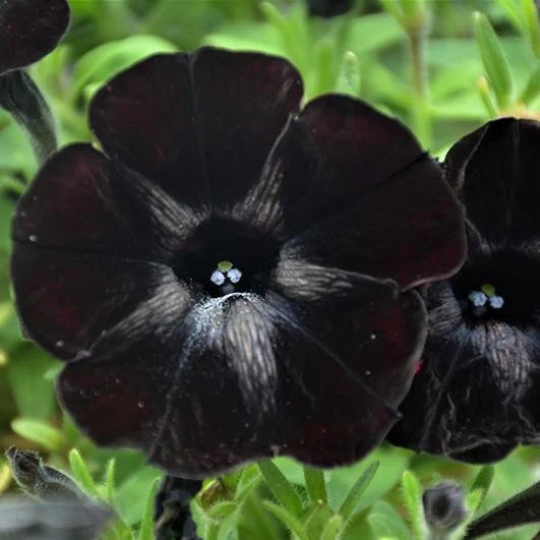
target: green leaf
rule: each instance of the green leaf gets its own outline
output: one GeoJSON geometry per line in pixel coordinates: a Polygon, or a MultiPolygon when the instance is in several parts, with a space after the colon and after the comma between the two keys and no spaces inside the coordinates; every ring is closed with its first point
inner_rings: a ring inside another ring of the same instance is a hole
{"type": "Polygon", "coordinates": [[[116,507],[123,521],[127,524],[131,526],[137,525],[141,520],[141,516],[143,515],[145,506],[145,500],[140,494],[145,492],[151,484],[162,476],[162,473],[153,467],[143,467],[135,472],[124,482],[117,488],[115,493],[116,507]]]}
{"type": "Polygon", "coordinates": [[[300,521],[290,512],[284,507],[275,504],[269,501],[264,501],[263,503],[264,507],[280,520],[291,533],[295,535],[298,540],[309,540],[308,534],[300,521]]]}
{"type": "Polygon", "coordinates": [[[71,91],[71,100],[77,98],[88,84],[100,84],[132,65],[152,55],[159,53],[169,53],[177,51],[177,47],[165,39],[156,36],[146,35],[137,35],[118,41],[108,42],[92,50],[79,59],[75,66],[71,91]]]}
{"type": "Polygon", "coordinates": [[[351,20],[345,48],[352,51],[358,56],[363,55],[370,54],[404,40],[405,36],[398,22],[390,15],[386,13],[377,13],[355,18],[351,20]]]}
{"type": "Polygon", "coordinates": [[[368,516],[367,520],[373,531],[375,538],[379,539],[383,537],[388,537],[403,540],[409,540],[412,536],[406,524],[394,507],[385,501],[378,501],[374,505],[372,510],[368,516]]]}
{"type": "Polygon", "coordinates": [[[343,518],[339,515],[335,515],[327,522],[324,528],[320,537],[321,540],[333,540],[337,539],[342,529],[344,522],[343,518]]]}
{"type": "Polygon", "coordinates": [[[334,516],[334,512],[323,502],[319,501],[310,503],[304,510],[303,514],[299,517],[303,524],[310,539],[320,539],[323,531],[328,521],[334,516]]]}
{"type": "Polygon", "coordinates": [[[363,495],[376,473],[379,466],[379,461],[375,461],[366,469],[354,484],[349,491],[339,510],[339,514],[346,520],[350,517],[358,506],[363,495]]]}
{"type": "Polygon", "coordinates": [[[159,479],[156,479],[152,484],[146,499],[145,509],[138,537],[138,540],[155,540],[154,529],[154,503],[159,483],[159,479]]]}
{"type": "Polygon", "coordinates": [[[75,449],[70,450],[68,457],[72,474],[77,481],[86,492],[93,497],[99,497],[99,492],[89,471],[87,466],[78,450],[74,448],[75,449]]]}
{"type": "Polygon", "coordinates": [[[488,114],[491,118],[495,118],[498,116],[499,112],[496,105],[493,100],[489,88],[489,83],[485,77],[482,76],[477,79],[476,84],[480,97],[485,107],[488,114]]]}
{"type": "Polygon", "coordinates": [[[507,107],[511,100],[512,94],[512,79],[509,66],[500,42],[495,32],[486,16],[481,13],[477,12],[474,15],[474,23],[477,42],[484,67],[497,99],[498,103],[501,108],[507,107]]]}
{"type": "Polygon", "coordinates": [[[388,13],[394,17],[397,22],[401,25],[404,23],[404,17],[405,15],[403,11],[403,4],[394,0],[379,0],[381,5],[388,13]]]}
{"type": "Polygon", "coordinates": [[[49,419],[54,410],[56,401],[53,386],[45,376],[47,372],[55,363],[46,355],[30,344],[26,344],[16,349],[12,354],[7,366],[7,375],[12,389],[19,413],[25,417],[43,420],[49,419]]]}
{"type": "Polygon", "coordinates": [[[360,92],[361,77],[360,74],[360,68],[357,56],[351,51],[347,51],[344,55],[341,63],[341,67],[339,72],[335,92],[342,93],[354,97],[358,97],[360,92]]]}
{"type": "Polygon", "coordinates": [[[528,37],[530,41],[532,49],[537,58],[540,58],[540,22],[539,11],[540,7],[536,7],[534,0],[523,0],[521,1],[524,16],[524,20],[527,31],[528,37]]]}
{"type": "Polygon", "coordinates": [[[115,479],[115,470],[116,460],[113,458],[108,461],[105,475],[106,495],[106,501],[111,507],[114,506],[115,479]]]}
{"type": "Polygon", "coordinates": [[[528,105],[540,96],[540,61],[532,72],[525,88],[522,93],[520,97],[520,101],[525,104],[528,105]]]}
{"type": "Polygon", "coordinates": [[[240,501],[246,498],[257,486],[262,480],[262,476],[259,468],[255,465],[249,465],[243,469],[239,480],[236,488],[235,497],[236,501],[240,501]]]}
{"type": "Polygon", "coordinates": [[[403,499],[408,512],[414,540],[422,540],[425,536],[425,532],[426,528],[424,520],[422,497],[422,487],[417,477],[410,471],[404,471],[402,478],[402,489],[403,499]]]}
{"type": "Polygon", "coordinates": [[[309,497],[312,502],[317,502],[321,501],[325,503],[327,502],[327,496],[325,479],[323,470],[313,468],[306,465],[303,468],[306,487],[309,497]]]}
{"type": "Polygon", "coordinates": [[[470,490],[471,493],[481,490],[481,495],[480,500],[478,506],[474,510],[476,511],[482,503],[487,495],[492,484],[495,472],[495,468],[490,465],[482,467],[482,468],[474,480],[470,490]]]}
{"type": "Polygon", "coordinates": [[[259,462],[258,466],[270,489],[276,498],[288,512],[295,516],[299,516],[303,508],[302,501],[295,490],[294,486],[290,483],[277,466],[269,460],[259,462]]]}
{"type": "Polygon", "coordinates": [[[52,452],[59,452],[63,445],[63,437],[61,431],[40,420],[36,420],[22,417],[12,421],[11,426],[14,432],[26,439],[35,443],[41,447],[52,452]]]}

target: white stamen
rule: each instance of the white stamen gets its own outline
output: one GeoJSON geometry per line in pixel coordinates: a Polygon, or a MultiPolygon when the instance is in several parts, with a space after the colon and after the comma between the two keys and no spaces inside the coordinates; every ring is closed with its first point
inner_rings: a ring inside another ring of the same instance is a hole
{"type": "Polygon", "coordinates": [[[491,296],[489,299],[490,306],[495,309],[499,309],[503,307],[504,303],[504,299],[500,296],[494,295],[496,296],[491,296]]]}
{"type": "Polygon", "coordinates": [[[469,294],[468,298],[472,304],[476,307],[480,307],[484,306],[487,302],[488,301],[488,297],[483,292],[479,291],[474,291],[469,294]]]}
{"type": "Polygon", "coordinates": [[[242,272],[238,269],[237,268],[233,268],[227,272],[227,276],[229,279],[233,284],[237,284],[240,280],[242,276],[242,272]]]}
{"type": "Polygon", "coordinates": [[[220,271],[219,270],[215,270],[212,274],[210,278],[210,279],[215,285],[220,286],[225,282],[226,278],[224,274],[220,271]]]}

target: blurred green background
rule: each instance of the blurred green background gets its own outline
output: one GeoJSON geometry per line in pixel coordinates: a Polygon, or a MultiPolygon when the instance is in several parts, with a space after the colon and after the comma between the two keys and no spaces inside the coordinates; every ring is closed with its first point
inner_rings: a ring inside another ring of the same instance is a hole
{"type": "MultiPolygon", "coordinates": [[[[60,48],[29,70],[47,97],[57,117],[62,145],[75,141],[93,140],[85,119],[89,101],[101,84],[136,61],[155,53],[188,50],[205,45],[241,50],[255,50],[287,57],[300,69],[306,85],[306,100],[323,93],[338,91],[359,97],[410,126],[425,147],[439,158],[463,135],[495,116],[514,115],[540,119],[540,29],[532,0],[356,1],[348,14],[330,19],[310,17],[306,5],[302,0],[263,2],[256,0],[71,0],[72,25],[60,48]]],[[[69,452],[76,447],[93,480],[89,479],[72,452],[71,471],[89,492],[113,504],[123,522],[107,533],[107,538],[152,538],[147,521],[141,526],[159,471],[145,466],[144,458],[135,452],[100,450],[82,436],[57,405],[53,382],[61,365],[21,338],[11,299],[8,270],[10,217],[16,201],[38,169],[29,143],[7,114],[0,112],[0,446],[3,451],[11,445],[38,450],[53,465],[70,471],[69,452]]],[[[402,451],[385,445],[357,466],[325,473],[327,498],[320,505],[311,500],[303,469],[288,459],[274,460],[303,504],[295,525],[272,506],[283,502],[255,465],[225,478],[222,483],[210,481],[193,506],[204,538],[252,538],[261,540],[291,537],[290,529],[299,526],[293,537],[321,538],[325,530],[329,538],[413,538],[399,484],[404,470],[412,471],[426,486],[446,477],[470,487],[480,468],[402,451]],[[331,536],[330,519],[339,525],[340,506],[363,470],[378,459],[379,470],[335,536],[331,536]]],[[[540,478],[540,452],[522,448],[495,467],[493,482],[480,513],[540,478]]],[[[0,454],[0,494],[16,489],[5,460],[0,454]]],[[[538,529],[534,525],[499,537],[529,540],[538,529]]]]}

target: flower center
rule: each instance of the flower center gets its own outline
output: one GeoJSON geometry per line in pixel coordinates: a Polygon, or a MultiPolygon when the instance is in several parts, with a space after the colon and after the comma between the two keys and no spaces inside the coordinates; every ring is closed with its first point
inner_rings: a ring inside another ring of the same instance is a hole
{"type": "Polygon", "coordinates": [[[473,290],[468,296],[468,300],[470,303],[470,308],[474,316],[481,317],[487,314],[492,310],[499,310],[503,308],[504,304],[504,298],[496,294],[495,288],[492,284],[486,283],[481,286],[479,290],[473,290]]]}
{"type": "Polygon", "coordinates": [[[495,253],[488,259],[477,265],[471,265],[461,271],[451,282],[455,295],[461,306],[464,317],[472,324],[494,319],[501,320],[513,325],[525,325],[533,323],[540,314],[540,261],[525,254],[517,251],[495,253]]]}
{"type": "Polygon", "coordinates": [[[274,239],[252,227],[233,221],[221,218],[214,218],[200,225],[188,240],[185,249],[176,256],[173,267],[178,278],[212,297],[219,297],[238,292],[250,292],[264,294],[269,276],[277,261],[279,245],[274,239]]]}

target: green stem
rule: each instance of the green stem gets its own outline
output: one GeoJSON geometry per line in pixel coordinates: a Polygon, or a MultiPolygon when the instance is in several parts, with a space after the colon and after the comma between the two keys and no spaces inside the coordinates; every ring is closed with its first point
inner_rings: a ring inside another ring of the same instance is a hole
{"type": "Polygon", "coordinates": [[[43,162],[58,148],[55,122],[50,108],[37,86],[26,72],[22,70],[14,70],[0,76],[0,107],[6,110],[18,123],[28,136],[39,164],[43,162]]]}
{"type": "Polygon", "coordinates": [[[421,142],[425,147],[429,147],[431,143],[431,126],[428,102],[428,93],[427,70],[425,47],[425,39],[427,31],[425,21],[426,17],[425,14],[418,17],[414,24],[410,25],[407,32],[409,41],[412,75],[412,86],[415,97],[412,112],[412,122],[415,133],[421,142]]]}

